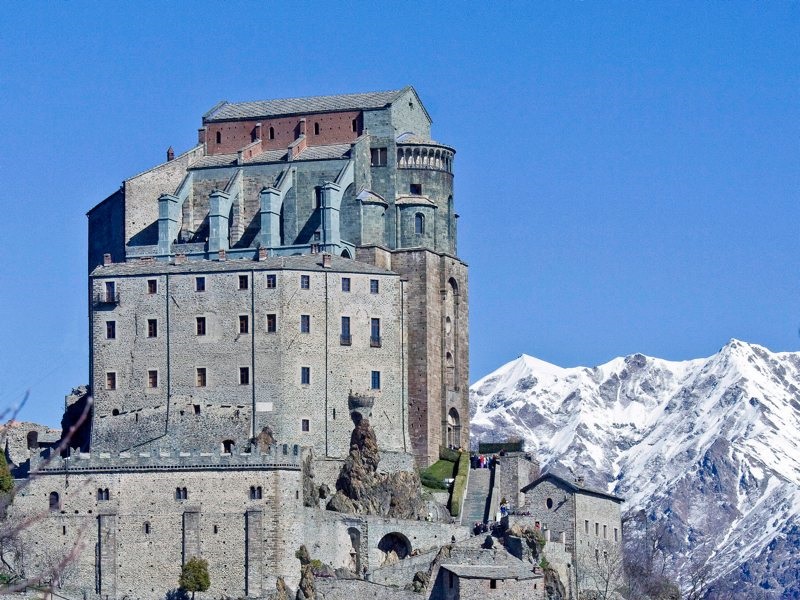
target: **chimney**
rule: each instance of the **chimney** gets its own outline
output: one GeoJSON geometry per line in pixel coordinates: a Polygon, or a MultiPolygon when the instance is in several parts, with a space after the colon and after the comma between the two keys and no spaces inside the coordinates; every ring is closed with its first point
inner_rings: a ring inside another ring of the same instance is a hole
{"type": "Polygon", "coordinates": [[[206,129],[207,128],[203,127],[198,129],[198,144],[205,144],[206,138],[206,129]]]}
{"type": "Polygon", "coordinates": [[[174,154],[174,150],[172,146],[170,146],[167,150],[167,161],[171,161],[174,160],[175,155],[174,154]]]}
{"type": "Polygon", "coordinates": [[[185,263],[187,258],[186,254],[184,253],[177,253],[175,256],[175,261],[174,261],[176,265],[181,265],[185,263]]]}
{"type": "Polygon", "coordinates": [[[105,253],[103,256],[103,265],[109,265],[113,263],[112,259],[112,255],[109,253],[105,253]]]}
{"type": "Polygon", "coordinates": [[[327,268],[327,269],[331,268],[331,254],[325,252],[322,256],[322,264],[323,268],[327,268]]]}
{"type": "Polygon", "coordinates": [[[268,252],[266,247],[259,247],[258,250],[258,260],[261,261],[266,260],[268,256],[268,252]]]}
{"type": "Polygon", "coordinates": [[[226,259],[226,250],[224,249],[219,249],[218,254],[218,259],[221,261],[225,261],[226,259]]]}
{"type": "Polygon", "coordinates": [[[262,123],[261,122],[257,123],[256,123],[254,131],[254,141],[262,139],[261,137],[262,123]]]}
{"type": "Polygon", "coordinates": [[[306,119],[302,117],[299,121],[298,127],[299,131],[299,136],[304,136],[306,133],[306,119]]]}
{"type": "Polygon", "coordinates": [[[243,160],[243,150],[238,150],[237,153],[237,159],[236,164],[238,165],[242,165],[244,161],[243,160]]]}

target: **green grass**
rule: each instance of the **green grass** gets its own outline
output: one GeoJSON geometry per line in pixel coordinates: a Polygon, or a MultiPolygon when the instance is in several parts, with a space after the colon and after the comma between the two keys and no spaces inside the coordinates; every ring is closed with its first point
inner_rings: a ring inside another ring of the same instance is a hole
{"type": "Polygon", "coordinates": [[[427,488],[435,490],[447,490],[449,486],[443,483],[443,480],[454,476],[456,464],[450,461],[440,460],[421,472],[420,476],[422,484],[427,488]]]}

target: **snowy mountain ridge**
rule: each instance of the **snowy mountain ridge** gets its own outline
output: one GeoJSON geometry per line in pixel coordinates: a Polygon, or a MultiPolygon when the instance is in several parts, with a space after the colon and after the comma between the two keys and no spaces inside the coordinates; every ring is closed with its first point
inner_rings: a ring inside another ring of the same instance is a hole
{"type": "Polygon", "coordinates": [[[624,511],[632,524],[637,514],[659,525],[665,554],[676,572],[685,574],[708,563],[719,580],[741,580],[773,593],[800,593],[800,445],[800,353],[774,353],[761,346],[731,339],[718,353],[708,358],[676,362],[635,354],[595,367],[562,368],[524,354],[470,386],[473,441],[522,437],[545,469],[586,477],[586,481],[626,498],[624,511]]]}

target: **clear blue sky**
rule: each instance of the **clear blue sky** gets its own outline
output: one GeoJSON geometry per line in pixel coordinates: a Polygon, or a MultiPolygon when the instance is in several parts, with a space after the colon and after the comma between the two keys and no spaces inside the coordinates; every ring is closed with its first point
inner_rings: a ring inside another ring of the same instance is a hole
{"type": "Polygon", "coordinates": [[[64,393],[87,380],[86,211],[116,189],[122,180],[163,160],[168,145],[180,152],[194,144],[202,113],[222,98],[233,101],[391,89],[413,83],[434,119],[434,137],[457,148],[455,198],[460,215],[459,252],[470,265],[471,381],[524,352],[564,366],[593,365],[633,351],[677,360],[712,354],[732,336],[783,351],[798,349],[800,230],[800,2],[626,3],[374,3],[86,2],[17,4],[2,15],[0,41],[0,187],[2,214],[0,229],[0,405],[13,404],[30,388],[31,401],[20,417],[58,424],[64,393]]]}

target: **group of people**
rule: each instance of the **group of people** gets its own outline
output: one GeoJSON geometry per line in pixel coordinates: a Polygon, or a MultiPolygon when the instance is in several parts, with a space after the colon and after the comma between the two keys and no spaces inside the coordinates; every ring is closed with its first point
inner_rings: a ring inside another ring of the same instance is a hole
{"type": "Polygon", "coordinates": [[[476,455],[474,454],[470,456],[471,469],[490,468],[494,467],[497,459],[493,456],[491,457],[481,454],[476,455]]]}

